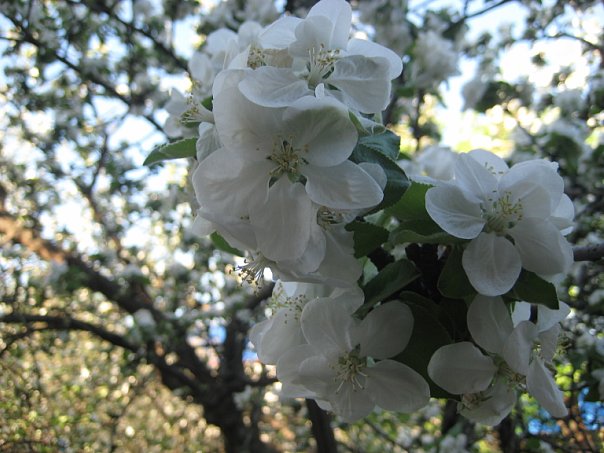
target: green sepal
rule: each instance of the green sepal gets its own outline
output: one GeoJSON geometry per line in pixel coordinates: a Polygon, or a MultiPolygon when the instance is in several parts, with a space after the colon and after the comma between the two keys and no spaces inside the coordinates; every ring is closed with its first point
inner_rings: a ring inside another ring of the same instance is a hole
{"type": "Polygon", "coordinates": [[[214,246],[219,250],[238,256],[243,257],[245,253],[233,247],[217,232],[213,232],[210,236],[210,238],[214,246]]]}
{"type": "Polygon", "coordinates": [[[166,160],[191,157],[196,157],[196,146],[197,138],[186,138],[158,146],[149,154],[143,163],[143,165],[149,165],[166,160]]]}

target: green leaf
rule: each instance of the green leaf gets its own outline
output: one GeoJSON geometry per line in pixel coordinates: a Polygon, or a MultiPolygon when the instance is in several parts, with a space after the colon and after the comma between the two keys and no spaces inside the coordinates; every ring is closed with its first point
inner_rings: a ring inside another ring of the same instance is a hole
{"type": "Polygon", "coordinates": [[[517,281],[511,291],[504,296],[517,300],[524,301],[531,303],[543,305],[554,310],[559,308],[559,303],[555,287],[552,283],[548,282],[532,272],[523,269],[517,281]]]}
{"type": "Polygon", "coordinates": [[[143,165],[149,165],[166,160],[190,157],[196,157],[196,138],[186,138],[158,146],[149,154],[143,163],[143,165]]]}
{"type": "Polygon", "coordinates": [[[415,220],[430,221],[434,223],[427,212],[425,205],[425,199],[426,193],[432,186],[427,184],[423,184],[412,181],[410,185],[398,202],[389,208],[388,212],[399,220],[404,221],[415,220]]]}
{"type": "Polygon", "coordinates": [[[374,212],[383,209],[396,203],[403,195],[409,186],[410,183],[404,171],[389,157],[374,149],[361,145],[357,145],[352,154],[350,159],[356,163],[366,162],[378,164],[384,171],[387,177],[387,183],[384,189],[384,197],[382,201],[377,207],[372,210],[374,212]]]}
{"type": "Polygon", "coordinates": [[[397,160],[400,152],[400,137],[391,131],[386,129],[383,133],[361,137],[358,142],[357,147],[362,147],[371,149],[380,153],[394,160],[397,160]]]}
{"type": "Polygon", "coordinates": [[[400,260],[387,265],[371,280],[364,286],[365,302],[363,306],[358,309],[356,313],[362,318],[371,308],[379,302],[384,300],[402,289],[410,283],[417,279],[420,275],[416,267],[411,261],[405,260],[400,260]]]}
{"type": "Polygon", "coordinates": [[[474,296],[476,292],[469,281],[463,268],[462,263],[463,248],[455,246],[451,250],[450,254],[440,275],[437,286],[442,295],[454,299],[463,299],[474,296]]]}
{"type": "Polygon", "coordinates": [[[212,242],[217,249],[234,255],[243,257],[245,253],[233,247],[219,234],[220,233],[215,232],[210,235],[212,242]]]}
{"type": "MultiPolygon", "coordinates": [[[[436,385],[430,378],[427,373],[427,367],[431,357],[438,348],[452,343],[452,340],[447,331],[430,308],[431,306],[422,302],[414,297],[408,297],[410,293],[406,293],[402,300],[407,303],[412,312],[414,319],[413,331],[409,342],[404,351],[394,358],[398,360],[416,371],[425,378],[430,387],[430,392],[432,397],[441,398],[457,398],[450,394],[436,385]],[[417,301],[408,300],[411,298],[417,301]]],[[[423,298],[418,294],[418,298],[423,298]]]]}
{"type": "Polygon", "coordinates": [[[404,222],[400,226],[392,232],[390,238],[391,242],[399,244],[406,243],[440,244],[452,244],[462,242],[463,240],[452,236],[438,228],[439,229],[434,229],[432,224],[418,220],[413,220],[404,222]]]}
{"type": "Polygon", "coordinates": [[[358,258],[366,256],[382,244],[388,240],[389,233],[386,229],[371,223],[365,222],[354,221],[346,226],[346,230],[354,232],[354,255],[358,258]]]}

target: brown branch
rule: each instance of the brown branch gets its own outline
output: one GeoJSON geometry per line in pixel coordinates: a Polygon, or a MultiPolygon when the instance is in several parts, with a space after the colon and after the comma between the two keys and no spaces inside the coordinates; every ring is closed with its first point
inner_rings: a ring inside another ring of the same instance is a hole
{"type": "Polygon", "coordinates": [[[598,261],[604,258],[604,242],[599,244],[592,244],[585,246],[573,247],[574,260],[575,262],[584,261],[598,261]]]}

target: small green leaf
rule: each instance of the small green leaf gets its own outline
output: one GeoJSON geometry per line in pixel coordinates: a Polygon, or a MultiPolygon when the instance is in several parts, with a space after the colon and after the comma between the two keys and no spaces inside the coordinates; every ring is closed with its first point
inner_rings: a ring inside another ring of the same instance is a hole
{"type": "Polygon", "coordinates": [[[432,223],[429,223],[418,220],[414,220],[404,222],[396,229],[391,233],[390,238],[391,242],[399,244],[404,243],[442,244],[452,244],[460,242],[464,240],[452,236],[438,228],[438,230],[434,230],[432,223]]]}
{"type": "Polygon", "coordinates": [[[394,160],[397,160],[400,152],[400,137],[391,131],[386,129],[383,133],[361,137],[358,142],[357,147],[363,147],[371,149],[380,153],[394,160]]]}
{"type": "Polygon", "coordinates": [[[559,308],[559,303],[556,290],[554,285],[538,276],[534,273],[523,269],[517,281],[511,291],[504,295],[510,298],[535,304],[539,304],[555,310],[559,308]]]}
{"type": "Polygon", "coordinates": [[[352,154],[350,159],[356,163],[366,162],[378,164],[384,171],[387,177],[387,183],[384,189],[384,197],[382,201],[377,207],[372,210],[374,212],[383,209],[396,203],[403,195],[409,186],[410,183],[404,171],[389,157],[374,149],[361,145],[357,145],[352,154]]]}
{"type": "Polygon", "coordinates": [[[386,229],[371,223],[365,222],[354,221],[346,226],[346,230],[354,232],[354,253],[355,257],[359,258],[367,255],[387,241],[389,233],[386,229]]]}
{"type": "Polygon", "coordinates": [[[384,300],[402,289],[410,283],[417,279],[420,275],[416,267],[411,261],[405,260],[401,260],[387,265],[371,280],[364,286],[365,301],[364,305],[357,310],[357,314],[362,317],[377,303],[384,300]]]}
{"type": "Polygon", "coordinates": [[[432,187],[431,185],[418,183],[413,181],[398,202],[388,209],[389,213],[401,221],[420,220],[434,223],[428,213],[425,207],[425,200],[426,192],[432,187]]]}
{"type": "Polygon", "coordinates": [[[234,255],[243,257],[245,253],[233,247],[219,234],[220,233],[215,232],[210,235],[212,242],[217,249],[234,255]]]}
{"type": "Polygon", "coordinates": [[[196,157],[196,138],[186,138],[158,146],[149,154],[143,163],[143,165],[149,165],[166,160],[190,157],[196,157]]]}
{"type": "Polygon", "coordinates": [[[473,296],[477,293],[469,281],[463,268],[462,263],[462,259],[463,251],[461,247],[454,246],[452,249],[439,278],[437,285],[439,290],[443,296],[454,299],[462,299],[473,296]]]}

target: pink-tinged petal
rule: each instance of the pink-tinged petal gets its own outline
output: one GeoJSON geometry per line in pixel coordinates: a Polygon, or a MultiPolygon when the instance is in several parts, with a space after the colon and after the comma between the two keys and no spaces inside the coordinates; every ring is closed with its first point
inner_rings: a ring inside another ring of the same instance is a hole
{"type": "Polygon", "coordinates": [[[535,358],[531,363],[527,378],[527,390],[537,401],[540,405],[548,411],[551,416],[557,418],[564,417],[569,413],[564,403],[564,394],[557,386],[551,373],[545,366],[543,362],[540,358],[535,358]]]}
{"type": "Polygon", "coordinates": [[[469,342],[461,342],[440,347],[433,355],[428,365],[428,374],[435,383],[445,390],[453,394],[476,393],[487,389],[496,373],[497,368],[490,357],[486,356],[475,346],[469,342]]]}
{"type": "Polygon", "coordinates": [[[496,296],[504,294],[513,287],[521,271],[521,261],[519,253],[509,240],[491,233],[481,233],[476,239],[472,240],[465,250],[462,257],[462,265],[472,285],[478,293],[489,296],[496,296]]]}
{"type": "Polygon", "coordinates": [[[492,426],[499,424],[511,411],[517,400],[517,394],[515,390],[509,387],[505,381],[501,380],[481,395],[483,402],[471,407],[465,407],[459,412],[465,417],[474,422],[492,426]]]}
{"type": "Polygon", "coordinates": [[[283,121],[284,139],[292,142],[293,147],[300,150],[300,157],[312,165],[323,167],[331,167],[342,163],[348,159],[357,143],[358,135],[356,128],[350,119],[348,111],[342,104],[331,98],[318,98],[306,96],[293,103],[285,111],[283,115],[283,121]]]}
{"type": "Polygon", "coordinates": [[[471,239],[476,238],[483,229],[486,222],[482,218],[480,206],[477,200],[469,198],[467,194],[458,187],[452,184],[444,184],[441,186],[431,188],[427,191],[425,201],[426,209],[431,218],[444,230],[451,235],[464,239],[471,239]]]}
{"type": "Polygon", "coordinates": [[[347,49],[349,55],[361,55],[370,58],[378,57],[380,58],[384,58],[389,62],[388,79],[391,80],[399,76],[402,71],[402,61],[401,57],[391,50],[381,45],[371,41],[353,38],[348,43],[347,49]]]}
{"type": "Polygon", "coordinates": [[[503,358],[513,371],[522,375],[526,376],[529,369],[529,363],[532,353],[533,346],[538,334],[536,325],[529,321],[521,321],[514,329],[505,343],[502,353],[503,358]]]}
{"type": "Polygon", "coordinates": [[[513,204],[518,200],[522,203],[524,215],[545,218],[550,216],[558,206],[564,189],[564,182],[551,163],[543,160],[534,160],[520,163],[513,166],[508,173],[501,178],[499,189],[501,193],[509,193],[513,204]]]}
{"type": "Polygon", "coordinates": [[[270,187],[266,203],[250,211],[250,222],[255,230],[259,249],[264,256],[274,261],[299,258],[305,251],[309,245],[311,227],[314,220],[312,216],[312,204],[301,183],[291,183],[287,177],[283,176],[270,187]]]}
{"type": "Polygon", "coordinates": [[[535,218],[525,218],[508,232],[513,237],[524,268],[540,275],[550,275],[568,272],[574,260],[572,247],[554,224],[546,220],[535,218]]]}
{"type": "Polygon", "coordinates": [[[335,63],[333,72],[329,76],[326,83],[338,89],[337,93],[342,100],[353,109],[365,113],[379,113],[386,108],[390,100],[391,81],[388,77],[389,67],[389,61],[383,58],[368,58],[358,55],[354,55],[342,58],[335,63]]]}
{"type": "Polygon", "coordinates": [[[500,179],[502,175],[506,174],[509,170],[508,166],[503,159],[496,155],[491,152],[481,149],[477,149],[469,152],[468,155],[470,156],[488,170],[498,179],[500,179]]]}
{"type": "Polygon", "coordinates": [[[306,191],[311,200],[320,205],[333,209],[359,209],[370,208],[380,203],[383,197],[383,193],[377,182],[358,165],[350,161],[345,161],[340,164],[332,167],[320,167],[308,164],[302,168],[302,173],[307,177],[306,191]]]}
{"type": "Polygon", "coordinates": [[[409,308],[404,304],[394,300],[393,302],[385,303],[372,310],[362,321],[359,326],[357,340],[360,344],[360,356],[367,356],[377,359],[384,359],[393,357],[403,351],[408,344],[413,328],[413,316],[409,308]]]}
{"type": "Polygon", "coordinates": [[[480,200],[485,201],[497,196],[498,179],[486,167],[471,156],[466,154],[459,154],[455,166],[455,179],[457,184],[465,191],[475,196],[480,200]]]}
{"type": "Polygon", "coordinates": [[[286,107],[301,97],[311,95],[312,91],[309,89],[306,81],[299,78],[288,68],[278,68],[265,66],[258,68],[246,76],[239,84],[239,88],[242,94],[250,101],[255,104],[265,107],[286,107]]]}
{"type": "Polygon", "coordinates": [[[467,322],[468,328],[475,342],[487,351],[496,354],[501,354],[506,340],[513,330],[513,325],[508,310],[503,301],[500,297],[490,297],[478,295],[469,307],[467,315],[467,322]]]}
{"type": "Polygon", "coordinates": [[[373,400],[375,404],[383,409],[400,412],[409,413],[416,411],[423,407],[428,403],[430,396],[430,391],[427,383],[424,378],[411,368],[401,363],[391,360],[382,360],[373,366],[365,370],[367,377],[367,385],[366,390],[373,400]]]}

